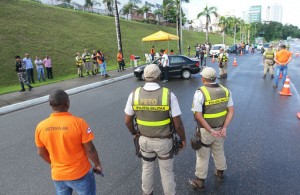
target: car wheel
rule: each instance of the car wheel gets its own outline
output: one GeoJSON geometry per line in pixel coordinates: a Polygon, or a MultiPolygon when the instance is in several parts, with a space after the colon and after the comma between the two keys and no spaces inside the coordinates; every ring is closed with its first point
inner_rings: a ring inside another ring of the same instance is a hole
{"type": "Polygon", "coordinates": [[[182,78],[187,79],[189,79],[191,77],[191,73],[190,70],[183,70],[181,74],[182,76],[182,78]]]}

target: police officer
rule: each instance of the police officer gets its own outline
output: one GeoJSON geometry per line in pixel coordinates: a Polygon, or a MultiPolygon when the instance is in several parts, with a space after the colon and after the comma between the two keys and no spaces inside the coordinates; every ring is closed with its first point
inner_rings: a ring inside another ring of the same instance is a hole
{"type": "Polygon", "coordinates": [[[82,54],[82,58],[85,65],[86,71],[88,76],[90,76],[89,70],[90,71],[91,69],[92,75],[96,75],[95,74],[93,70],[91,59],[91,57],[90,53],[88,53],[87,49],[84,49],[84,53],[82,54]]]}
{"type": "Polygon", "coordinates": [[[174,180],[172,146],[173,148],[173,130],[170,125],[173,124],[176,132],[182,140],[181,150],[185,147],[186,143],[184,127],[180,117],[181,111],[177,100],[174,94],[167,88],[160,87],[158,83],[161,72],[159,68],[156,64],[150,64],[144,69],[144,73],[146,84],[142,87],[135,89],[129,96],[125,109],[125,122],[127,127],[134,137],[138,135],[134,128],[133,120],[135,118],[140,134],[139,142],[141,155],[142,155],[142,185],[143,195],[148,195],[153,194],[153,188],[154,162],[157,157],[160,170],[161,178],[164,194],[172,195],[176,194],[175,190],[176,184],[174,180]]]}
{"type": "Polygon", "coordinates": [[[227,78],[227,73],[228,57],[228,53],[224,52],[224,48],[220,48],[220,52],[218,56],[219,64],[219,79],[223,78],[227,78]]]}
{"type": "Polygon", "coordinates": [[[274,62],[275,52],[276,52],[274,48],[273,49],[273,45],[270,44],[268,49],[266,50],[265,51],[263,54],[264,72],[263,78],[265,79],[266,77],[266,75],[269,69],[270,76],[271,74],[271,79],[275,78],[274,77],[274,67],[273,69],[274,62]]]}
{"type": "Polygon", "coordinates": [[[198,126],[197,130],[201,135],[201,141],[208,147],[202,147],[198,150],[196,150],[196,173],[195,171],[196,178],[189,180],[189,185],[194,189],[200,190],[204,188],[204,181],[207,177],[210,154],[210,150],[212,152],[215,164],[215,174],[218,179],[223,179],[223,174],[227,167],[224,151],[224,142],[226,135],[227,128],[233,117],[234,111],[233,103],[231,94],[229,90],[216,82],[216,71],[210,67],[205,67],[201,73],[202,77],[201,79],[204,85],[197,90],[194,95],[192,111],[194,112],[194,117],[198,126]]]}

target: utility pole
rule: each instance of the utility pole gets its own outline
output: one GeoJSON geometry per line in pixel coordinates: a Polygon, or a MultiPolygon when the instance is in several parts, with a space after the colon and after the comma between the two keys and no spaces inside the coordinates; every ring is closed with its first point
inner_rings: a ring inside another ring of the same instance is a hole
{"type": "Polygon", "coordinates": [[[180,54],[183,54],[184,52],[183,42],[182,29],[182,9],[181,11],[182,7],[182,0],[178,0],[180,1],[179,7],[180,5],[180,10],[179,8],[180,14],[180,25],[179,23],[180,27],[180,43],[181,49],[180,50],[180,54]]]}
{"type": "Polygon", "coordinates": [[[119,15],[117,3],[118,3],[117,0],[114,0],[114,4],[115,16],[116,32],[117,36],[118,50],[120,50],[122,54],[122,56],[124,56],[123,53],[122,43],[121,34],[120,23],[119,19],[119,15]]]}

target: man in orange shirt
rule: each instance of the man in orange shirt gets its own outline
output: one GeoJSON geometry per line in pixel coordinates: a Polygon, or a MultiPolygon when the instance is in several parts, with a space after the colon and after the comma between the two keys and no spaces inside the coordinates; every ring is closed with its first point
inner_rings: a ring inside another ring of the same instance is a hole
{"type": "Polygon", "coordinates": [[[275,63],[276,61],[275,72],[275,76],[273,88],[277,88],[278,86],[278,84],[280,72],[282,72],[282,77],[283,75],[282,82],[284,85],[284,81],[285,83],[288,68],[287,66],[290,62],[292,59],[292,53],[287,50],[285,45],[282,45],[280,51],[276,52],[274,59],[275,63]]]}
{"type": "Polygon", "coordinates": [[[42,159],[51,165],[51,172],[57,195],[71,195],[73,190],[80,194],[96,195],[96,186],[93,172],[100,174],[102,174],[102,168],[97,151],[92,141],[94,136],[89,126],[84,119],[74,116],[70,113],[68,111],[70,104],[68,94],[62,90],[55,90],[49,97],[49,102],[53,112],[49,117],[38,124],[35,133],[35,141],[38,151],[38,153],[42,159]],[[89,159],[93,160],[94,167],[91,166],[89,159]]]}
{"type": "Polygon", "coordinates": [[[154,47],[153,45],[150,51],[151,57],[152,58],[151,61],[154,61],[155,52],[154,47]]]}
{"type": "Polygon", "coordinates": [[[120,49],[117,55],[117,59],[119,66],[118,72],[126,69],[123,67],[125,66],[123,57],[122,52],[120,49]]]}

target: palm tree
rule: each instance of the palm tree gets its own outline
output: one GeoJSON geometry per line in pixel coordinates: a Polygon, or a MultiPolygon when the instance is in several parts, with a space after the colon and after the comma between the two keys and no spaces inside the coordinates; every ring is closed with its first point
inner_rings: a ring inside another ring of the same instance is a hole
{"type": "Polygon", "coordinates": [[[83,5],[89,9],[91,8],[92,10],[93,13],[93,6],[97,5],[101,6],[101,3],[95,0],[85,0],[85,5],[83,5]]]}
{"type": "Polygon", "coordinates": [[[181,48],[181,40],[182,42],[181,38],[182,26],[181,20],[182,22],[182,18],[180,17],[182,12],[181,3],[182,2],[189,3],[189,0],[175,0],[173,1],[169,2],[171,3],[166,4],[165,9],[166,12],[172,8],[175,7],[176,11],[176,20],[177,34],[178,38],[179,36],[178,45],[178,51],[181,55],[182,46],[181,48]]]}
{"type": "Polygon", "coordinates": [[[147,20],[147,15],[150,11],[151,13],[151,8],[149,6],[145,5],[141,8],[143,10],[143,14],[146,14],[146,18],[147,20]]]}
{"type": "Polygon", "coordinates": [[[230,22],[226,17],[222,16],[221,16],[219,20],[219,25],[222,29],[221,31],[223,35],[223,44],[225,44],[225,32],[228,27],[229,27],[229,22],[230,22]]]}
{"type": "Polygon", "coordinates": [[[126,15],[128,21],[128,17],[130,13],[130,11],[129,7],[125,5],[125,7],[124,5],[122,9],[121,10],[122,14],[125,15],[126,15]]]}
{"type": "Polygon", "coordinates": [[[232,18],[231,16],[230,22],[231,20],[231,24],[234,28],[234,44],[236,44],[236,38],[237,26],[238,26],[240,22],[240,18],[236,18],[234,15],[232,18]]]}
{"type": "Polygon", "coordinates": [[[114,4],[115,18],[116,30],[117,40],[118,46],[118,50],[121,51],[122,55],[123,55],[122,41],[121,38],[121,29],[120,25],[119,16],[118,5],[117,0],[114,0],[114,4]]]}
{"type": "Polygon", "coordinates": [[[247,43],[250,43],[250,32],[252,25],[251,24],[247,24],[245,25],[245,29],[247,32],[247,43]]]}
{"type": "MultiPolygon", "coordinates": [[[[102,0],[102,3],[106,5],[107,9],[110,13],[110,15],[113,15],[113,8],[114,0],[102,0]]],[[[117,4],[120,4],[118,1],[117,4]]]]}
{"type": "MultiPolygon", "coordinates": [[[[131,2],[129,2],[123,6],[124,9],[124,6],[126,10],[129,10],[129,13],[131,16],[134,9],[138,9],[138,7],[135,3],[131,2]]],[[[128,20],[128,16],[127,14],[127,18],[128,20]]]]}
{"type": "Polygon", "coordinates": [[[157,26],[160,22],[160,18],[163,14],[163,9],[156,9],[153,14],[156,16],[157,16],[158,20],[157,26]]]}
{"type": "Polygon", "coordinates": [[[201,16],[205,16],[206,20],[205,26],[206,32],[206,43],[209,43],[208,32],[209,25],[211,22],[211,15],[215,15],[213,16],[218,17],[217,8],[213,6],[214,7],[208,7],[206,6],[203,11],[198,14],[197,16],[198,20],[201,16]]]}
{"type": "MultiPolygon", "coordinates": [[[[144,11],[143,7],[138,9],[137,8],[136,12],[138,16],[141,15],[145,14],[144,13],[144,11]]],[[[143,18],[144,18],[144,17],[143,16],[143,18]]]]}

